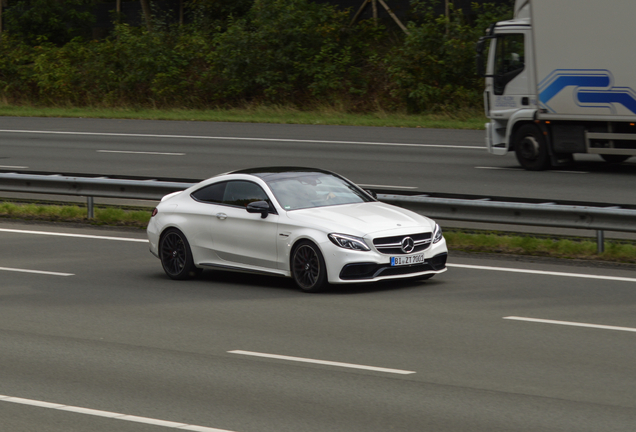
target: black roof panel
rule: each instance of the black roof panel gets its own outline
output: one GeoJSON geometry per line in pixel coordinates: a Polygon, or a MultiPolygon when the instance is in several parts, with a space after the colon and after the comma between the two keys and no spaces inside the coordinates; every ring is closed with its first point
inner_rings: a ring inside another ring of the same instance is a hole
{"type": "Polygon", "coordinates": [[[329,171],[315,168],[280,166],[278,167],[270,167],[250,168],[231,172],[230,174],[246,174],[253,175],[267,181],[277,180],[277,179],[293,177],[299,173],[309,174],[314,173],[338,175],[329,171]]]}

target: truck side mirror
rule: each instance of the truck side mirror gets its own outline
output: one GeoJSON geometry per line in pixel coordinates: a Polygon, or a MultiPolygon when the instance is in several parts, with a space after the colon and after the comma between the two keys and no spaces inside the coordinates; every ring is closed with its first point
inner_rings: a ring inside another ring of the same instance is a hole
{"type": "Polygon", "coordinates": [[[477,75],[483,78],[488,77],[492,77],[492,75],[486,75],[485,70],[485,65],[484,54],[487,42],[489,44],[491,39],[496,39],[497,37],[493,35],[489,35],[487,36],[481,37],[478,41],[476,45],[476,63],[477,75]]]}
{"type": "Polygon", "coordinates": [[[485,67],[483,55],[485,47],[484,48],[485,42],[485,38],[480,38],[476,45],[476,72],[479,77],[485,77],[485,67]]]}

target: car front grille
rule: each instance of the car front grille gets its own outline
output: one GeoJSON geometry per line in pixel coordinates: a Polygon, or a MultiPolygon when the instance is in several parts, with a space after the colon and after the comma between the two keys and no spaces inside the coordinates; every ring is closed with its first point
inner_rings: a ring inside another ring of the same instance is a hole
{"type": "Polygon", "coordinates": [[[430,246],[432,233],[429,232],[425,233],[421,233],[397,236],[377,238],[372,241],[377,250],[381,253],[389,255],[402,255],[424,251],[430,246]],[[410,237],[413,240],[414,246],[413,250],[409,252],[404,252],[402,249],[402,243],[406,237],[410,237]]]}

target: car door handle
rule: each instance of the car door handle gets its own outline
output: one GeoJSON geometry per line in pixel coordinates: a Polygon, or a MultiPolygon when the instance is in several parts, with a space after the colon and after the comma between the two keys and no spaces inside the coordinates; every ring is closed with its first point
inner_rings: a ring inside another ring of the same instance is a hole
{"type": "Polygon", "coordinates": [[[217,212],[216,217],[221,220],[225,220],[227,217],[228,216],[224,213],[218,213],[217,212]]]}

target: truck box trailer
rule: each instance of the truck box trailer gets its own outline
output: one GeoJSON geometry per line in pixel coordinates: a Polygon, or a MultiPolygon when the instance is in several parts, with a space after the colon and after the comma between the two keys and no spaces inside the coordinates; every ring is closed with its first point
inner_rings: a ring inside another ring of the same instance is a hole
{"type": "Polygon", "coordinates": [[[636,38],[636,0],[516,0],[513,20],[494,23],[477,44],[478,71],[485,79],[484,101],[486,114],[490,121],[486,125],[486,144],[490,153],[501,155],[514,151],[520,164],[528,170],[542,170],[550,167],[571,164],[575,153],[598,154],[609,163],[619,163],[636,154],[636,56],[634,50],[636,38]]]}

